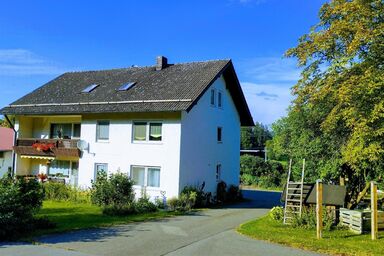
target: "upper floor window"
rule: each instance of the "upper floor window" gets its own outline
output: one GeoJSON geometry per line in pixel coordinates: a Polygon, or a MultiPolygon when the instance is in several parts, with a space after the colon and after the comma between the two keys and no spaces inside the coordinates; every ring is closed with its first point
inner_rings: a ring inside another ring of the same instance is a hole
{"type": "Polygon", "coordinates": [[[97,121],[96,137],[96,141],[108,141],[109,139],[109,128],[110,122],[108,121],[97,121]]]}
{"type": "Polygon", "coordinates": [[[133,125],[133,140],[136,141],[162,141],[162,123],[156,122],[134,122],[133,125]]]}
{"type": "Polygon", "coordinates": [[[81,128],[81,124],[79,123],[51,123],[50,136],[50,138],[71,139],[72,138],[80,138],[81,128]]]}
{"type": "Polygon", "coordinates": [[[221,143],[222,141],[222,127],[217,127],[217,142],[221,143]]]}
{"type": "Polygon", "coordinates": [[[221,108],[222,108],[222,93],[220,90],[218,93],[218,107],[221,108]]]}
{"type": "Polygon", "coordinates": [[[215,89],[211,89],[210,102],[212,106],[215,106],[215,96],[216,92],[215,94],[215,89]]]}

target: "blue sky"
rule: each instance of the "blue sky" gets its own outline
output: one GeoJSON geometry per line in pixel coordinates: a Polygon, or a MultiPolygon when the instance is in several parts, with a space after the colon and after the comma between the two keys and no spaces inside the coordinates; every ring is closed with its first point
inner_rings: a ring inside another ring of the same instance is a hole
{"type": "Polygon", "coordinates": [[[255,121],[270,124],[286,113],[286,109],[292,99],[290,88],[297,81],[300,72],[296,67],[295,60],[281,58],[287,49],[296,45],[299,37],[308,31],[318,20],[318,10],[325,1],[313,0],[256,0],[188,1],[51,1],[3,1],[0,10],[0,108],[8,104],[66,71],[105,69],[135,65],[154,65],[156,55],[166,55],[171,63],[228,58],[232,59],[255,121]]]}

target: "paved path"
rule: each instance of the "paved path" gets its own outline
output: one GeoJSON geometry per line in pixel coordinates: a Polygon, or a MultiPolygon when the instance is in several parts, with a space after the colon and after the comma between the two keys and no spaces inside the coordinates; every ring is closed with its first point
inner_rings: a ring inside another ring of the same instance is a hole
{"type": "Polygon", "coordinates": [[[37,246],[25,243],[0,243],[0,255],[29,256],[37,255],[42,256],[55,255],[59,256],[64,255],[82,256],[87,255],[197,255],[210,255],[318,255],[307,252],[251,239],[236,233],[235,228],[241,223],[264,215],[272,205],[278,204],[279,193],[267,192],[244,191],[245,197],[252,198],[252,201],[223,209],[212,209],[203,211],[196,214],[154,221],[124,225],[114,227],[79,231],[56,235],[41,237],[37,246]]]}

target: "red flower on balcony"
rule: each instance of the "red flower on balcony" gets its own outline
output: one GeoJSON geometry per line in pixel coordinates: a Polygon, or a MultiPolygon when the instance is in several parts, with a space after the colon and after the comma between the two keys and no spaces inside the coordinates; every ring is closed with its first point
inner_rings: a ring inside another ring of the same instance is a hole
{"type": "Polygon", "coordinates": [[[46,152],[49,151],[55,147],[55,144],[53,143],[35,143],[31,146],[34,148],[38,151],[42,151],[46,152]]]}
{"type": "Polygon", "coordinates": [[[40,182],[45,182],[47,180],[48,176],[47,175],[43,173],[39,173],[37,176],[40,182]]]}

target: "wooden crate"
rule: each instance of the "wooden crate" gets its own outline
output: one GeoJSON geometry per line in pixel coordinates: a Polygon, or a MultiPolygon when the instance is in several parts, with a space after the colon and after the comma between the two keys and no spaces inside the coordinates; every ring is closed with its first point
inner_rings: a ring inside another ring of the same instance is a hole
{"type": "MultiPolygon", "coordinates": [[[[342,208],[340,210],[340,222],[344,225],[349,226],[350,230],[359,234],[370,231],[371,227],[371,211],[367,210],[350,210],[342,208]]],[[[380,229],[384,229],[384,212],[382,211],[378,211],[378,228],[380,229]]]]}

